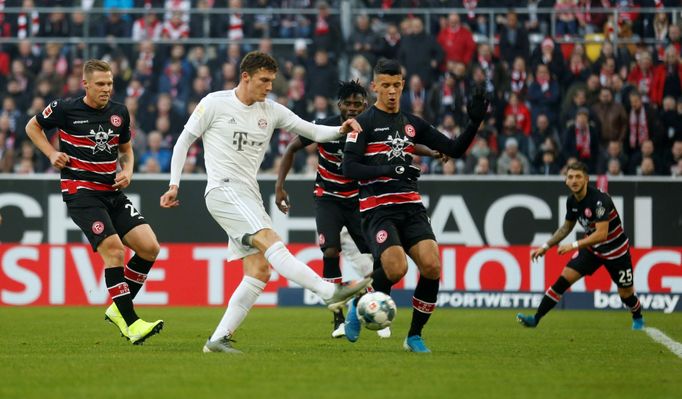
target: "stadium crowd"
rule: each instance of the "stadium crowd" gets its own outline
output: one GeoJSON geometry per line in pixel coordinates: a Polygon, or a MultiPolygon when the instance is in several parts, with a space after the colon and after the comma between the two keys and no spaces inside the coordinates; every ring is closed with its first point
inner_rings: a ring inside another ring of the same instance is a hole
{"type": "MultiPolygon", "coordinates": [[[[342,75],[369,87],[374,63],[381,57],[398,59],[405,68],[406,84],[401,107],[431,122],[448,136],[456,136],[467,122],[465,103],[472,83],[485,82],[492,100],[491,113],[464,159],[443,164],[427,158],[418,159],[423,173],[495,175],[559,174],[572,159],[585,162],[593,174],[682,176],[682,100],[681,27],[670,8],[682,6],[682,1],[585,0],[527,1],[527,13],[502,12],[491,22],[485,7],[518,7],[520,2],[501,0],[358,0],[356,6],[367,12],[355,14],[351,33],[345,40],[337,12],[339,1],[279,0],[0,0],[0,173],[37,173],[53,171],[47,159],[36,151],[24,130],[25,123],[54,99],[82,95],[81,76],[86,46],[90,56],[110,61],[114,72],[114,100],[127,104],[134,122],[134,143],[138,173],[169,172],[171,150],[188,117],[200,99],[211,91],[234,88],[238,82],[241,55],[256,48],[275,56],[281,65],[271,96],[307,120],[319,119],[336,113],[336,85],[342,75]],[[433,16],[428,24],[420,16],[381,13],[388,8],[456,7],[467,12],[433,16]],[[240,8],[307,8],[316,11],[310,14],[240,14],[240,8]],[[100,44],[59,44],[46,38],[83,37],[108,38],[100,44]],[[258,45],[214,45],[209,38],[258,39],[258,45]],[[94,6],[110,10],[86,24],[85,12],[94,6]],[[592,13],[591,8],[605,7],[623,8],[619,15],[592,13]],[[131,7],[164,10],[135,15],[117,10],[131,7]],[[194,9],[231,8],[227,14],[191,13],[194,9]],[[292,46],[273,46],[272,38],[294,39],[292,46]],[[182,44],[186,38],[206,38],[206,45],[182,44]],[[56,6],[84,8],[83,12],[65,13],[56,6]],[[2,37],[22,39],[16,44],[2,44],[2,37]],[[3,13],[7,7],[22,7],[22,13],[3,13]],[[553,15],[537,13],[538,7],[553,8],[553,15]],[[37,12],[36,7],[53,6],[53,12],[37,12]],[[638,12],[638,7],[656,8],[656,13],[638,12]],[[173,44],[158,44],[159,39],[174,40],[173,44]],[[591,37],[602,41],[580,44],[591,37]],[[614,34],[624,44],[614,45],[614,34]],[[116,37],[133,39],[118,43],[116,37]]],[[[293,135],[281,130],[274,135],[262,172],[276,172],[283,152],[293,135]]],[[[315,175],[317,158],[313,147],[299,153],[294,172],[315,175]]],[[[191,148],[184,172],[203,172],[201,142],[191,148]]],[[[56,143],[59,135],[48,132],[56,143]]]]}

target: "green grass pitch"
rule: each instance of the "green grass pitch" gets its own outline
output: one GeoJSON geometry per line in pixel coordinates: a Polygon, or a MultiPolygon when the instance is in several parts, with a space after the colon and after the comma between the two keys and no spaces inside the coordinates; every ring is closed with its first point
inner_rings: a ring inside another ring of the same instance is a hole
{"type": "MultiPolygon", "coordinates": [[[[357,344],[330,338],[331,314],[324,309],[280,308],[254,308],[235,338],[244,355],[202,354],[202,345],[222,315],[223,308],[193,308],[143,307],[138,312],[148,320],[158,316],[167,322],[162,333],[141,346],[133,346],[118,336],[114,326],[103,321],[104,307],[0,308],[0,398],[23,398],[273,398],[539,398],[682,398],[682,360],[642,332],[631,332],[628,312],[588,311],[557,311],[550,313],[537,330],[525,329],[516,323],[514,310],[436,310],[423,337],[434,353],[426,356],[403,352],[402,341],[408,327],[410,309],[400,308],[391,339],[380,340],[373,331],[364,330],[357,344]]],[[[646,322],[682,343],[682,314],[646,313],[646,322]]]]}

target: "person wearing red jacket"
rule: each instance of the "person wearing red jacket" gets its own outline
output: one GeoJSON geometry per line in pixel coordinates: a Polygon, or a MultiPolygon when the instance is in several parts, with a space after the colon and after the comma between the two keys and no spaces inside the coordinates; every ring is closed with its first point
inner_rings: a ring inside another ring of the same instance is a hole
{"type": "Polygon", "coordinates": [[[466,64],[470,62],[476,49],[476,46],[471,32],[461,24],[459,15],[455,13],[451,13],[448,17],[448,21],[446,27],[441,30],[437,37],[437,41],[442,47],[445,53],[445,59],[446,63],[450,61],[459,62],[466,64]]]}
{"type": "Polygon", "coordinates": [[[651,103],[661,107],[663,98],[670,95],[674,98],[679,98],[682,94],[682,66],[679,62],[679,52],[675,46],[669,45],[665,51],[665,59],[663,63],[654,68],[652,85],[650,91],[651,103]]]}

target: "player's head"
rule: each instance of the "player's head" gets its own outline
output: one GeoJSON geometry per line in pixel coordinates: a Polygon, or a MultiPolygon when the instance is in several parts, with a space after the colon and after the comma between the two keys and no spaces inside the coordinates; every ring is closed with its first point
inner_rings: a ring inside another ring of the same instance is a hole
{"type": "Polygon", "coordinates": [[[106,106],[110,98],[113,86],[113,74],[110,65],[104,61],[96,59],[91,59],[86,61],[83,67],[83,85],[85,90],[86,96],[85,100],[87,104],[96,108],[102,108],[106,106]]]}
{"type": "Polygon", "coordinates": [[[404,80],[401,66],[396,60],[380,59],[375,66],[373,73],[373,80],[370,86],[377,96],[377,107],[383,111],[392,112],[399,112],[399,106],[400,98],[404,85],[404,80]]]}
{"type": "Polygon", "coordinates": [[[364,87],[360,85],[358,81],[340,82],[338,90],[338,106],[343,120],[354,118],[365,110],[367,103],[367,93],[364,87]]]}
{"type": "Polygon", "coordinates": [[[567,186],[573,194],[578,194],[585,191],[589,180],[588,168],[584,163],[577,161],[569,164],[566,168],[566,178],[565,182],[567,186]]]}
{"type": "Polygon", "coordinates": [[[243,86],[248,101],[264,101],[266,97],[270,92],[278,70],[278,66],[276,60],[271,56],[265,53],[258,51],[252,51],[247,54],[240,63],[240,86],[243,86]]]}

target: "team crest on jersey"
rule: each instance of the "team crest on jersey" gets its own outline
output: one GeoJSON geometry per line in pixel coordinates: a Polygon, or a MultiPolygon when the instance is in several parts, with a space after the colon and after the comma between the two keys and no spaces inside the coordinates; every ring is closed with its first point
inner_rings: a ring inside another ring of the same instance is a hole
{"type": "Polygon", "coordinates": [[[597,218],[601,218],[605,213],[605,208],[602,203],[602,201],[598,201],[597,203],[596,212],[596,216],[597,218]]]}
{"type": "Polygon", "coordinates": [[[407,144],[408,144],[408,140],[404,137],[400,137],[399,132],[396,131],[395,137],[389,135],[388,140],[390,141],[391,149],[388,155],[388,159],[389,161],[395,158],[400,158],[405,160],[404,150],[407,144]]]}
{"type": "Polygon", "coordinates": [[[376,235],[376,242],[380,244],[384,243],[388,237],[388,233],[384,230],[380,230],[376,235]]]}
{"type": "Polygon", "coordinates": [[[324,245],[326,241],[324,234],[320,233],[318,237],[319,246],[320,245],[324,245]]]}
{"type": "Polygon", "coordinates": [[[405,134],[409,137],[413,138],[416,134],[416,130],[415,129],[411,124],[408,124],[404,126],[405,134]]]}
{"type": "Polygon", "coordinates": [[[122,118],[118,115],[115,114],[110,117],[110,123],[115,127],[120,127],[122,123],[122,118]]]}
{"type": "Polygon", "coordinates": [[[95,145],[93,149],[93,154],[100,152],[105,152],[111,153],[111,147],[112,147],[109,143],[110,135],[113,134],[113,130],[109,129],[105,132],[100,124],[97,133],[92,129],[90,130],[90,134],[86,137],[90,139],[93,143],[95,145]]]}
{"type": "Polygon", "coordinates": [[[97,235],[101,234],[104,230],[104,226],[103,222],[99,221],[95,221],[92,225],[92,227],[91,228],[93,233],[97,235]]]}
{"type": "Polygon", "coordinates": [[[584,213],[587,218],[590,218],[592,216],[592,212],[590,208],[585,208],[584,213]]]}
{"type": "Polygon", "coordinates": [[[261,118],[258,120],[258,124],[259,128],[264,129],[266,129],[268,125],[267,119],[261,118]]]}

